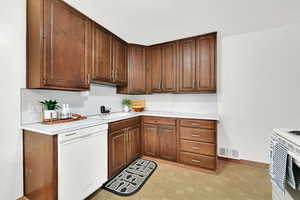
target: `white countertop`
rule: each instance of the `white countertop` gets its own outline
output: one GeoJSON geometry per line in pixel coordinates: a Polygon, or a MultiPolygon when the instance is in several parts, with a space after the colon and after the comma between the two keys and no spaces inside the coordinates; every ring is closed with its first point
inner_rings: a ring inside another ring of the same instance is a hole
{"type": "Polygon", "coordinates": [[[290,142],[295,144],[300,147],[300,136],[298,135],[296,135],[289,133],[289,131],[294,130],[300,130],[300,129],[293,129],[281,128],[278,128],[274,129],[274,132],[280,136],[284,138],[290,142]]]}
{"type": "Polygon", "coordinates": [[[96,116],[91,116],[84,120],[66,123],[51,125],[45,125],[40,123],[24,124],[20,127],[24,130],[50,135],[55,135],[76,130],[93,126],[98,125],[104,124],[134,117],[141,116],[151,116],[162,117],[185,118],[191,119],[214,120],[219,120],[218,114],[214,113],[201,114],[191,113],[179,113],[173,112],[149,111],[145,111],[143,112],[131,112],[129,116],[125,116],[112,119],[98,119],[92,118],[96,116]]]}

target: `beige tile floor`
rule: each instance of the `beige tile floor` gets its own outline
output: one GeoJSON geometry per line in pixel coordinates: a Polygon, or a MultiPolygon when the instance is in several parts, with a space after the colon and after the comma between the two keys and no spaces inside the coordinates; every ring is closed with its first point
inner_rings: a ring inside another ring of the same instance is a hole
{"type": "Polygon", "coordinates": [[[234,163],[223,163],[221,169],[218,174],[205,173],[168,164],[159,162],[156,170],[140,191],[135,194],[128,197],[122,197],[106,191],[104,190],[100,190],[89,200],[119,200],[123,199],[132,200],[271,200],[271,186],[267,169],[258,168],[234,163]]]}

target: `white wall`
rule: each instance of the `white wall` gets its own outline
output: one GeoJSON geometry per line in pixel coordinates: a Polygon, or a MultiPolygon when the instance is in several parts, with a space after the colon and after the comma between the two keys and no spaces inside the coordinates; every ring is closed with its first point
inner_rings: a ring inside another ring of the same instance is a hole
{"type": "Polygon", "coordinates": [[[265,162],[268,162],[268,154],[269,146],[268,139],[274,127],[300,127],[300,36],[300,24],[296,24],[275,29],[228,37],[224,38],[221,42],[221,56],[218,68],[220,71],[218,79],[219,81],[218,108],[221,119],[221,123],[219,129],[219,146],[224,147],[238,149],[242,159],[265,162]]]}
{"type": "Polygon", "coordinates": [[[10,0],[8,1],[1,1],[0,14],[0,103],[1,107],[0,124],[0,192],[0,199],[7,200],[14,200],[22,195],[23,191],[22,180],[22,136],[20,132],[20,88],[25,86],[25,57],[26,53],[25,46],[26,28],[25,30],[26,18],[25,0],[10,0]]]}

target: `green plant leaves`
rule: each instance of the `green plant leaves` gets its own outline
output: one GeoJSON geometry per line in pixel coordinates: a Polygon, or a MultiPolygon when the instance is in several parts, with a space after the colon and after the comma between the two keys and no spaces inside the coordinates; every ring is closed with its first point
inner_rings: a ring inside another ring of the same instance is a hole
{"type": "Polygon", "coordinates": [[[62,107],[60,106],[59,106],[57,101],[56,100],[52,100],[50,99],[48,100],[40,101],[39,103],[43,105],[47,110],[54,110],[59,109],[62,107]]]}

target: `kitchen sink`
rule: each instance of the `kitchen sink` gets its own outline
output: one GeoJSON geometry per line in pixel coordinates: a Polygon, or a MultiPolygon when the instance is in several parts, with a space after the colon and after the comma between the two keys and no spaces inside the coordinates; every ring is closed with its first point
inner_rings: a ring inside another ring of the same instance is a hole
{"type": "Polygon", "coordinates": [[[120,118],[125,117],[133,116],[135,114],[130,113],[120,112],[114,112],[116,113],[102,114],[92,117],[90,118],[96,119],[100,119],[107,120],[120,118]]]}

